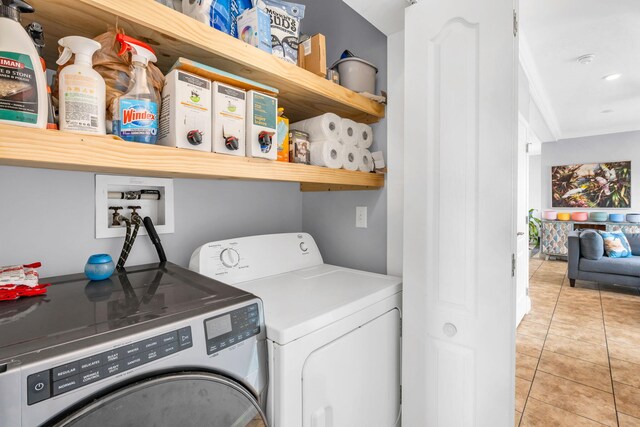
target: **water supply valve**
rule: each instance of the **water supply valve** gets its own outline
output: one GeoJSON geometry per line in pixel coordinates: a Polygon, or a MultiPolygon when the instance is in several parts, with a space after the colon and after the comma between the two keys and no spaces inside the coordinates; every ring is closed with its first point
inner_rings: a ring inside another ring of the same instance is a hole
{"type": "Polygon", "coordinates": [[[203,140],[202,135],[203,137],[203,132],[202,132],[198,130],[192,130],[188,132],[187,136],[187,140],[190,144],[194,145],[198,145],[202,144],[203,140]]]}
{"type": "Polygon", "coordinates": [[[258,141],[260,145],[260,148],[263,153],[267,153],[271,150],[272,146],[272,140],[275,133],[266,131],[261,131],[258,136],[258,141]]]}
{"type": "Polygon", "coordinates": [[[121,225],[120,215],[119,210],[123,209],[123,207],[121,206],[110,206],[109,209],[114,211],[112,215],[112,224],[110,225],[117,227],[121,225]]]}

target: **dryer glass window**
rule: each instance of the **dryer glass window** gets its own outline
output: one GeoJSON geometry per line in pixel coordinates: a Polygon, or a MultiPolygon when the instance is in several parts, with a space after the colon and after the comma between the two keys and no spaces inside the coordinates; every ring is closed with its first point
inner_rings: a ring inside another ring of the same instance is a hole
{"type": "Polygon", "coordinates": [[[57,426],[92,427],[110,427],[131,425],[150,426],[226,426],[249,427],[266,427],[267,423],[257,402],[251,394],[240,385],[223,377],[207,373],[179,373],[153,378],[136,383],[95,400],[58,423],[57,426]]]}

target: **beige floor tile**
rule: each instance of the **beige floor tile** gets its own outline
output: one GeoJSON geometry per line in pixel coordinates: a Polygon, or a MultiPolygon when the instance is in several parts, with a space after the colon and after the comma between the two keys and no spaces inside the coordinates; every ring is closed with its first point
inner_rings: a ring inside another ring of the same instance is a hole
{"type": "Polygon", "coordinates": [[[640,365],[617,359],[611,357],[610,361],[613,379],[614,381],[635,387],[640,388],[640,365]]]}
{"type": "Polygon", "coordinates": [[[637,364],[640,364],[640,345],[630,345],[625,343],[612,340],[608,342],[608,347],[609,355],[614,358],[637,364]]]}
{"type": "Polygon", "coordinates": [[[593,308],[586,307],[573,304],[562,303],[558,302],[556,308],[554,312],[554,316],[560,314],[575,315],[573,316],[581,317],[594,318],[601,322],[604,316],[601,307],[593,308]]]}
{"type": "Polygon", "coordinates": [[[538,363],[538,358],[529,356],[525,354],[516,353],[516,376],[527,380],[532,382],[538,363]]]}
{"type": "Polygon", "coordinates": [[[619,324],[615,324],[605,322],[605,327],[607,339],[609,341],[613,340],[614,341],[622,342],[631,345],[635,345],[640,346],[640,328],[634,326],[628,325],[624,326],[619,324]]]}
{"type": "Polygon", "coordinates": [[[618,418],[619,426],[622,427],[640,427],[640,419],[638,418],[632,417],[626,414],[619,412],[618,413],[618,418]]]}
{"type": "Polygon", "coordinates": [[[522,412],[524,408],[531,386],[531,381],[516,377],[516,405],[515,410],[522,412]]]}
{"type": "Polygon", "coordinates": [[[517,427],[519,426],[522,415],[522,413],[516,410],[515,412],[514,421],[514,426],[517,427]]]}
{"type": "Polygon", "coordinates": [[[597,345],[589,342],[575,340],[561,336],[549,334],[546,339],[544,349],[549,351],[567,356],[576,358],[600,365],[607,367],[609,366],[607,347],[601,345],[597,345]]]}
{"type": "Polygon", "coordinates": [[[637,295],[630,295],[622,293],[606,292],[602,292],[603,301],[603,303],[605,299],[608,300],[618,300],[632,302],[637,302],[640,297],[637,295]]]}
{"type": "Polygon", "coordinates": [[[544,340],[542,339],[520,334],[516,334],[516,349],[517,353],[525,354],[532,357],[539,358],[544,344],[544,340]]]}
{"type": "Polygon", "coordinates": [[[623,327],[628,326],[632,326],[636,328],[640,328],[640,307],[638,308],[629,309],[627,308],[616,308],[615,310],[605,309],[604,314],[605,321],[607,321],[614,326],[618,325],[623,327]]]}
{"type": "Polygon", "coordinates": [[[606,345],[605,335],[604,331],[595,329],[588,329],[576,324],[566,323],[557,320],[553,320],[550,325],[549,332],[551,334],[557,335],[576,340],[589,342],[601,345],[606,345]]]}
{"type": "Polygon", "coordinates": [[[544,350],[542,354],[538,367],[538,371],[542,371],[551,374],[611,393],[613,392],[610,371],[608,367],[594,364],[593,363],[556,353],[551,352],[544,350]]]}
{"type": "Polygon", "coordinates": [[[584,385],[539,371],[536,375],[530,393],[530,397],[552,405],[573,413],[610,426],[616,426],[617,423],[613,395],[584,385]]]}
{"type": "Polygon", "coordinates": [[[538,338],[544,339],[547,335],[548,325],[527,320],[522,320],[517,328],[517,332],[521,334],[526,335],[532,336],[538,338]]]}
{"type": "Polygon", "coordinates": [[[521,427],[570,427],[579,426],[581,427],[602,426],[603,424],[597,422],[572,413],[565,410],[545,403],[536,399],[529,398],[522,418],[521,427]]]}
{"type": "Polygon", "coordinates": [[[551,322],[553,311],[551,310],[548,312],[537,310],[532,310],[524,316],[523,320],[531,321],[537,323],[544,324],[548,326],[551,322]]]}
{"type": "Polygon", "coordinates": [[[578,314],[574,312],[570,312],[564,311],[561,312],[555,311],[553,317],[554,320],[558,320],[567,323],[577,324],[586,328],[604,330],[604,323],[602,318],[594,317],[587,316],[578,314]]]}
{"type": "Polygon", "coordinates": [[[616,405],[618,411],[640,419],[640,389],[620,383],[614,381],[614,390],[616,405]]]}

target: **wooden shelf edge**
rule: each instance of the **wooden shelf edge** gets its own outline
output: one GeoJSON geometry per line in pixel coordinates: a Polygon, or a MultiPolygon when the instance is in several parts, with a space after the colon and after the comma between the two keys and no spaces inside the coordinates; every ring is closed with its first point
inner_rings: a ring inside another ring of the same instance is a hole
{"type": "Polygon", "coordinates": [[[34,129],[0,124],[0,164],[14,166],[146,176],[185,178],[253,180],[303,183],[302,191],[328,191],[360,189],[378,189],[384,186],[384,175],[331,169],[321,167],[233,156],[160,146],[126,142],[112,136],[92,136],[49,130],[34,129]],[[320,185],[325,185],[326,190],[320,190],[320,185]]]}

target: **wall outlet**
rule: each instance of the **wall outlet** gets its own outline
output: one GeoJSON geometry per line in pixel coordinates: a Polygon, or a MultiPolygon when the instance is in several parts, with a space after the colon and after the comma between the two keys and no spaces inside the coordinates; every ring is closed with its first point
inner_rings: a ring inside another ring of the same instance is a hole
{"type": "Polygon", "coordinates": [[[367,207],[365,206],[358,206],[360,207],[356,207],[356,228],[367,228],[367,207]]]}
{"type": "MultiPolygon", "coordinates": [[[[158,234],[174,233],[174,204],[173,179],[138,177],[134,177],[107,175],[95,175],[95,216],[96,238],[112,238],[125,236],[126,229],[124,225],[116,226],[112,225],[112,215],[113,211],[108,208],[112,206],[120,206],[124,208],[118,212],[124,216],[130,217],[132,211],[126,207],[134,205],[142,207],[138,212],[142,218],[149,216],[152,220],[158,234]],[[109,193],[116,194],[123,192],[138,191],[144,190],[157,191],[160,195],[160,200],[140,199],[132,200],[110,198],[109,193]]],[[[146,235],[145,227],[141,225],[138,235],[146,235]]]]}

